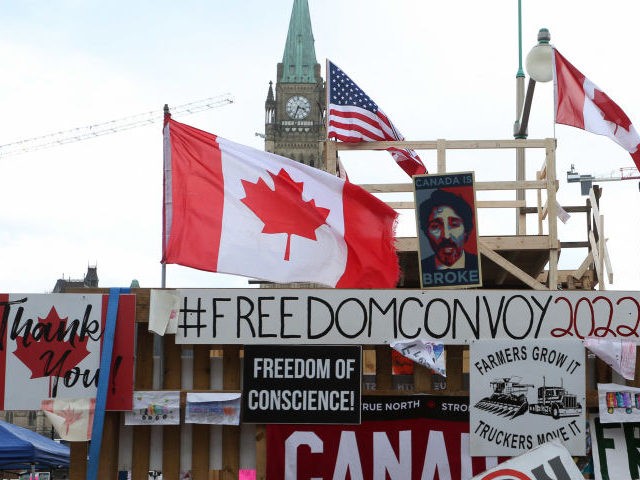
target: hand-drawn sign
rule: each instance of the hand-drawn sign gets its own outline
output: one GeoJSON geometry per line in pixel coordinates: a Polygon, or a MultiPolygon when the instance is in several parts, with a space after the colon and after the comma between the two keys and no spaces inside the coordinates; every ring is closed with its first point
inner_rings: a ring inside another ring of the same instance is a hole
{"type": "Polygon", "coordinates": [[[618,338],[640,343],[640,294],[636,292],[537,291],[521,290],[475,291],[389,289],[385,290],[295,289],[266,290],[261,289],[191,289],[176,291],[182,298],[175,342],[183,344],[297,344],[379,344],[418,339],[447,344],[465,344],[477,339],[506,339],[510,340],[549,339],[618,338]]]}

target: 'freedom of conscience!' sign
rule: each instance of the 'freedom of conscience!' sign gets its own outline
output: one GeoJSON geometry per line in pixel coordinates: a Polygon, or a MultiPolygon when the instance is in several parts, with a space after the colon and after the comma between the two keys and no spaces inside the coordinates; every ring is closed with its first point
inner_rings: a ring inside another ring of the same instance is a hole
{"type": "Polygon", "coordinates": [[[640,343],[640,293],[630,292],[498,290],[466,291],[441,291],[398,289],[372,290],[321,289],[186,289],[177,291],[182,298],[175,342],[186,344],[381,344],[419,338],[447,344],[462,344],[479,339],[495,339],[518,340],[546,338],[584,338],[588,337],[631,340],[640,343]]]}
{"type": "Polygon", "coordinates": [[[243,388],[242,407],[243,422],[254,423],[313,423],[360,424],[361,378],[361,346],[294,346],[280,347],[268,345],[251,345],[244,348],[243,388]]]}

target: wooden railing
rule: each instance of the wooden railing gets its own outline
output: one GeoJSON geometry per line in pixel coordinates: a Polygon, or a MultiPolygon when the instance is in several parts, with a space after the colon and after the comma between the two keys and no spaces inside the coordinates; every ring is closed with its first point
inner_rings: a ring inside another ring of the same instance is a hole
{"type": "MultiPolygon", "coordinates": [[[[480,236],[479,249],[482,254],[533,289],[578,288],[591,288],[597,283],[600,289],[605,289],[605,278],[612,284],[613,275],[604,235],[604,220],[597,207],[596,193],[592,192],[587,206],[560,206],[556,197],[559,184],[556,174],[555,138],[541,139],[495,140],[448,140],[388,142],[366,142],[354,144],[329,141],[325,143],[325,163],[327,171],[336,173],[336,160],[341,152],[383,150],[392,146],[420,150],[435,150],[437,162],[435,173],[447,173],[447,152],[454,150],[515,150],[514,160],[525,158],[524,151],[545,149],[544,159],[533,179],[522,178],[505,181],[477,181],[475,187],[478,192],[514,192],[513,199],[482,199],[475,202],[478,210],[514,208],[516,217],[515,237],[507,236],[480,236]],[[534,278],[500,255],[500,251],[507,249],[548,249],[548,266],[546,271],[534,278]],[[558,237],[558,219],[564,214],[585,213],[587,217],[584,241],[574,241],[562,242],[558,237]],[[583,262],[574,269],[560,272],[558,268],[559,253],[562,248],[587,248],[588,252],[583,262]],[[527,215],[535,215],[537,230],[532,234],[527,233],[527,215]],[[527,203],[527,191],[535,191],[535,203],[527,203]]],[[[409,181],[402,183],[360,184],[363,188],[374,194],[413,193],[413,184],[409,181]]],[[[398,238],[398,246],[401,251],[417,251],[417,239],[413,237],[398,238]]],[[[414,200],[399,201],[386,201],[391,207],[400,210],[415,210],[414,200]]],[[[476,170],[480,172],[483,167],[480,163],[476,170]]]]}

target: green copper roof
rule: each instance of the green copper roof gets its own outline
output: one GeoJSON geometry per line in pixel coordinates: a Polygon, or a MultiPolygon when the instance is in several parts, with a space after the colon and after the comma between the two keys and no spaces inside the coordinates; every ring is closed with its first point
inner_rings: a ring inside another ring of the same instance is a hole
{"type": "Polygon", "coordinates": [[[287,38],[283,58],[283,72],[281,81],[285,83],[316,83],[314,69],[317,62],[315,54],[314,42],[308,4],[307,0],[294,0],[287,38]]]}

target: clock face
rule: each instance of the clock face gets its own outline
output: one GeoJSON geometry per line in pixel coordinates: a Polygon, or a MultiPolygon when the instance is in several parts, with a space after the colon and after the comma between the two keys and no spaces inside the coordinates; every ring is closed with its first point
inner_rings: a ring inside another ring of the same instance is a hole
{"type": "Polygon", "coordinates": [[[309,101],[306,97],[300,96],[293,96],[287,101],[286,106],[286,111],[289,116],[293,119],[298,120],[306,118],[309,114],[311,109],[311,105],[309,101]]]}

